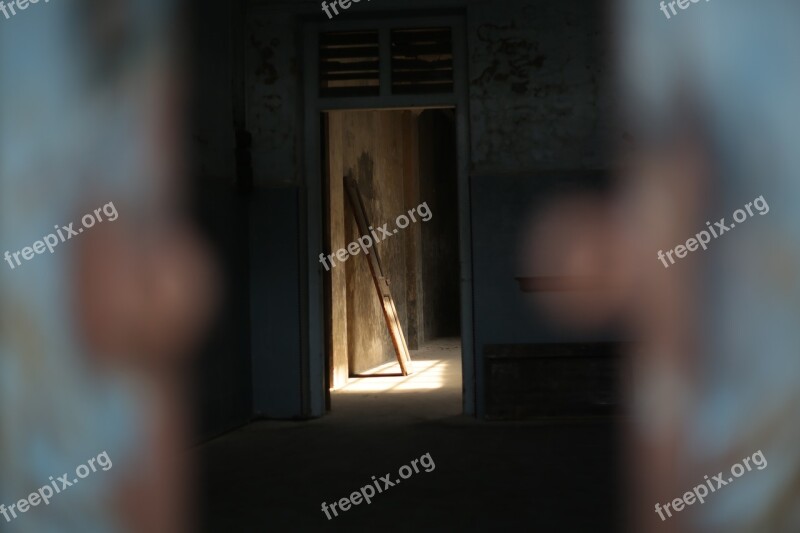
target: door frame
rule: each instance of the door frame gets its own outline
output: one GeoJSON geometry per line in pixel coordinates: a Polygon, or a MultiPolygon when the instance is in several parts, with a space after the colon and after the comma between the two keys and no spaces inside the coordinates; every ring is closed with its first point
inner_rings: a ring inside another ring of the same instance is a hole
{"type": "Polygon", "coordinates": [[[476,416],[476,375],[474,347],[470,187],[469,182],[469,134],[467,54],[465,25],[465,16],[460,13],[446,16],[367,19],[336,21],[306,21],[303,25],[303,74],[304,86],[303,125],[303,163],[300,200],[301,204],[300,227],[302,259],[300,263],[301,277],[305,282],[301,288],[302,365],[303,411],[306,416],[316,417],[325,414],[328,393],[326,323],[324,299],[324,269],[317,259],[323,250],[325,224],[324,220],[321,116],[324,112],[338,110],[398,110],[445,107],[454,109],[456,118],[457,171],[459,238],[460,310],[463,414],[476,416]],[[454,89],[453,94],[409,95],[391,95],[390,68],[381,68],[379,96],[324,98],[319,96],[318,39],[320,31],[340,31],[374,29],[379,31],[381,66],[390,64],[390,33],[392,29],[416,28],[422,26],[451,27],[453,41],[454,89]]]}

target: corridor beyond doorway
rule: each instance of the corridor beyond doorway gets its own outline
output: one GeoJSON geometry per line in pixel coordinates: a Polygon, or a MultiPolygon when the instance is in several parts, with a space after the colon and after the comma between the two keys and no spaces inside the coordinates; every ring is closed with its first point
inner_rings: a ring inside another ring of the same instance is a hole
{"type": "Polygon", "coordinates": [[[338,401],[330,396],[329,410],[364,397],[356,392],[413,392],[425,395],[445,384],[439,382],[443,372],[459,381],[447,389],[458,405],[461,401],[461,381],[459,220],[455,116],[454,109],[334,110],[322,114],[323,180],[325,239],[322,257],[337,255],[340,265],[322,270],[324,284],[328,390],[337,392],[338,401]],[[422,376],[409,380],[394,380],[376,374],[398,373],[395,350],[375,283],[384,276],[390,288],[393,310],[412,355],[414,371],[422,376]],[[365,236],[355,221],[355,214],[343,182],[351,183],[363,201],[362,228],[370,224],[392,238],[376,239],[369,251],[378,255],[378,266],[370,266],[363,254],[349,248],[365,236]],[[437,365],[433,352],[448,352],[450,358],[437,365]],[[420,216],[411,224],[405,214],[415,208],[420,216]],[[450,351],[443,349],[440,339],[450,339],[450,351]],[[348,249],[353,257],[344,262],[348,249]]]}

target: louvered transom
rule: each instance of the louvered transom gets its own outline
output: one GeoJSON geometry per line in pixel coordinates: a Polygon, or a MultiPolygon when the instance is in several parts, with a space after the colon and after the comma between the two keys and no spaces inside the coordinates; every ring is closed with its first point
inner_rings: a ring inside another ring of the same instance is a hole
{"type": "Polygon", "coordinates": [[[391,30],[392,94],[421,94],[453,92],[454,86],[452,33],[450,28],[422,28],[414,29],[391,30]]]}
{"type": "Polygon", "coordinates": [[[377,30],[369,31],[333,32],[320,34],[319,56],[320,60],[320,97],[370,96],[380,94],[380,67],[379,34],[377,30]]]}

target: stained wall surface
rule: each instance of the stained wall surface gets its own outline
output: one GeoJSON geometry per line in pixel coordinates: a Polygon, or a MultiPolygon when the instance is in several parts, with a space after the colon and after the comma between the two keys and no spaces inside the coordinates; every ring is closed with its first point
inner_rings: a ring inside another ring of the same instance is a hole
{"type": "MultiPolygon", "coordinates": [[[[341,180],[343,176],[351,176],[356,180],[363,199],[368,219],[375,229],[388,223],[388,231],[393,232],[396,217],[406,212],[404,197],[404,175],[403,119],[407,111],[330,112],[329,138],[338,140],[331,144],[331,162],[342,162],[339,169],[331,168],[331,181],[341,180]]],[[[333,304],[333,309],[343,304],[346,309],[346,333],[349,368],[351,373],[359,373],[391,360],[396,357],[366,258],[360,253],[333,267],[335,273],[334,290],[339,297],[333,304]],[[344,281],[346,296],[342,303],[340,284],[344,281]],[[341,275],[343,269],[346,273],[343,280],[341,275]]],[[[406,298],[406,282],[407,278],[405,240],[399,232],[376,244],[385,276],[390,280],[390,286],[404,331],[408,331],[406,298]]],[[[332,227],[337,233],[340,223],[342,232],[331,240],[343,248],[360,237],[349,198],[345,194],[341,215],[344,220],[331,220],[332,227]]],[[[335,316],[338,321],[333,331],[334,343],[342,334],[341,317],[335,316]]],[[[335,195],[344,195],[339,183],[333,189],[335,195]]]]}
{"type": "MultiPolygon", "coordinates": [[[[523,0],[472,2],[464,0],[386,0],[357,4],[339,17],[421,16],[435,9],[464,17],[466,37],[468,92],[468,184],[462,194],[483,193],[479,211],[470,211],[471,227],[486,227],[506,208],[500,203],[513,189],[531,191],[529,198],[513,197],[522,212],[547,191],[536,185],[541,180],[558,181],[560,173],[585,174],[590,181],[598,170],[608,169],[609,146],[621,138],[610,122],[611,112],[609,54],[603,44],[611,35],[605,24],[604,2],[523,0]]],[[[307,196],[306,183],[316,183],[317,177],[306,175],[309,162],[304,161],[303,106],[303,20],[326,20],[317,1],[254,0],[246,4],[246,33],[232,37],[241,42],[244,52],[244,123],[253,140],[249,152],[256,195],[268,195],[294,189],[299,199],[307,196]]],[[[472,262],[481,265],[469,281],[474,299],[473,330],[462,333],[472,336],[475,360],[478,414],[483,400],[483,349],[486,344],[522,343],[560,336],[530,311],[500,316],[485,297],[504,302],[503,310],[529,309],[514,280],[513,262],[520,241],[514,233],[506,233],[490,241],[472,238],[472,262]]],[[[277,304],[299,309],[300,317],[283,317],[300,323],[300,328],[278,328],[282,353],[266,353],[268,342],[254,344],[252,358],[257,368],[261,361],[273,361],[279,375],[253,383],[256,389],[280,386],[274,380],[292,379],[296,388],[304,387],[295,377],[296,358],[302,357],[306,295],[302,288],[293,296],[281,291],[281,280],[267,279],[249,294],[260,310],[274,304],[275,293],[284,298],[277,304]]],[[[383,143],[379,151],[361,160],[361,152],[345,164],[363,181],[373,204],[387,190],[369,190],[371,175],[404,152],[397,140],[383,143]]],[[[300,245],[293,263],[323,270],[315,258],[306,257],[302,241],[306,238],[302,201],[296,202],[297,212],[287,213],[282,221],[297,225],[300,245]]],[[[386,343],[373,340],[352,346],[365,360],[365,366],[386,358],[386,343]]],[[[383,251],[393,277],[403,270],[397,257],[402,243],[389,242],[383,251]]],[[[364,141],[368,144],[386,136],[386,119],[371,118],[372,138],[364,141]]],[[[270,234],[262,225],[268,218],[251,219],[250,235],[270,234]]],[[[388,202],[385,212],[371,214],[384,222],[397,214],[388,202]]],[[[419,300],[405,299],[412,304],[412,317],[419,318],[419,300]]],[[[365,294],[351,295],[367,313],[365,294]]],[[[423,332],[426,324],[411,320],[412,331],[423,332]]],[[[398,308],[405,325],[408,312],[398,300],[398,308]]],[[[365,326],[377,336],[378,323],[365,326]]],[[[274,412],[292,411],[289,404],[274,412]]],[[[309,358],[324,357],[317,353],[307,354],[309,358]]],[[[261,334],[253,330],[254,341],[261,334]]],[[[359,362],[351,369],[363,369],[359,362]]],[[[258,411],[271,412],[257,405],[258,411]]]]}

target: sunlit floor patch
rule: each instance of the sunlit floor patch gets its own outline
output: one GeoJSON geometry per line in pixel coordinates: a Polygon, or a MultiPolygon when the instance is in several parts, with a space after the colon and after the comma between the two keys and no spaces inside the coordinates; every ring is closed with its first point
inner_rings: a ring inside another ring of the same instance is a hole
{"type": "Polygon", "coordinates": [[[339,389],[337,393],[390,392],[405,392],[419,390],[431,390],[454,387],[461,388],[461,375],[460,344],[457,340],[449,339],[441,339],[430,343],[417,350],[411,351],[414,373],[409,376],[402,376],[397,362],[381,366],[357,377],[352,377],[345,386],[339,389]]]}

